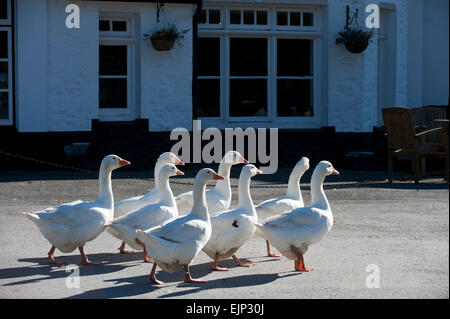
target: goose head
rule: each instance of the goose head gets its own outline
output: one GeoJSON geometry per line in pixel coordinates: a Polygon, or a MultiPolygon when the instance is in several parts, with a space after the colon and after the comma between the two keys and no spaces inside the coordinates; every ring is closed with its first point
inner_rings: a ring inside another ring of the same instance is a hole
{"type": "Polygon", "coordinates": [[[262,174],[263,172],[255,166],[251,164],[248,164],[244,166],[241,171],[241,176],[244,177],[250,178],[258,174],[262,174]]]}
{"type": "Polygon", "coordinates": [[[294,172],[300,175],[303,175],[310,167],[310,162],[309,158],[305,157],[304,157],[299,161],[298,161],[294,168],[294,172]]]}
{"type": "Polygon", "coordinates": [[[235,151],[228,151],[225,155],[223,159],[224,162],[232,165],[241,164],[247,164],[249,163],[239,152],[235,151]]]}
{"type": "Polygon", "coordinates": [[[222,180],[225,178],[224,177],[218,174],[213,170],[209,168],[204,168],[198,171],[195,179],[200,182],[204,182],[205,183],[212,180],[222,180]]]}
{"type": "Polygon", "coordinates": [[[162,175],[163,176],[167,178],[177,175],[184,175],[184,173],[178,169],[175,165],[171,164],[165,164],[162,168],[160,172],[160,179],[162,175]]]}
{"type": "Polygon", "coordinates": [[[183,166],[185,165],[184,162],[179,159],[174,153],[170,152],[164,152],[159,156],[158,161],[162,161],[161,162],[175,165],[179,165],[183,166]]]}
{"type": "Polygon", "coordinates": [[[107,155],[102,161],[101,166],[102,166],[108,170],[113,170],[123,166],[129,165],[132,164],[128,161],[123,159],[116,155],[107,155]]]}
{"type": "Polygon", "coordinates": [[[330,162],[326,161],[321,161],[317,166],[315,170],[317,170],[317,172],[324,175],[325,176],[334,175],[338,175],[340,174],[333,166],[330,162]]]}

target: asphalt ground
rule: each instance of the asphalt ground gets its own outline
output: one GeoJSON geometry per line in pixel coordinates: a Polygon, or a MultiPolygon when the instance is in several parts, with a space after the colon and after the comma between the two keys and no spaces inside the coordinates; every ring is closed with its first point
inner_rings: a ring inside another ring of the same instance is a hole
{"type": "MultiPolygon", "coordinates": [[[[193,278],[200,278],[208,282],[201,284],[184,284],[184,271],[169,274],[159,270],[156,277],[166,283],[159,287],[148,282],[152,264],[142,263],[142,253],[123,255],[117,253],[120,242],[105,232],[84,247],[91,261],[103,261],[103,266],[79,266],[79,281],[73,280],[75,272],[68,267],[58,267],[51,265],[47,257],[50,245],[32,222],[23,216],[21,212],[30,212],[78,199],[91,200],[96,198],[98,191],[96,176],[85,172],[57,171],[0,171],[0,245],[2,252],[0,259],[0,298],[135,298],[250,299],[367,298],[449,298],[449,185],[437,177],[429,178],[416,185],[405,176],[391,184],[386,183],[386,172],[364,172],[342,171],[340,176],[326,178],[325,191],[333,211],[335,222],[333,229],[322,241],[311,247],[305,257],[306,266],[315,269],[307,274],[294,271],[294,262],[284,257],[276,258],[266,257],[265,242],[255,235],[235,253],[241,259],[255,264],[252,268],[237,267],[231,259],[221,262],[220,266],[231,268],[228,272],[210,271],[210,258],[202,252],[196,256],[190,267],[193,278]]],[[[151,172],[118,171],[113,172],[113,188],[116,201],[146,192],[153,184],[151,172]]],[[[267,199],[285,195],[286,183],[290,170],[281,168],[275,176],[256,176],[252,182],[251,194],[255,204],[267,199]]],[[[182,168],[186,176],[171,178],[174,195],[190,190],[195,172],[182,168]]],[[[80,260],[78,252],[64,254],[56,250],[56,258],[77,266],[80,260]]],[[[302,191],[306,204],[310,203],[309,172],[301,181],[302,191]]],[[[240,167],[234,167],[232,171],[232,185],[236,185],[240,167]]],[[[237,205],[237,188],[233,187],[232,208],[237,205]]],[[[258,216],[263,219],[269,216],[258,216]]]]}

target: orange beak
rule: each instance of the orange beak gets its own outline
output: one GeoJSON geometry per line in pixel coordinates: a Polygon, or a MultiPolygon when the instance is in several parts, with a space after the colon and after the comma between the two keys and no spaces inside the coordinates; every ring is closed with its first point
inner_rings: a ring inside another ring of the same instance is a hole
{"type": "Polygon", "coordinates": [[[245,164],[249,164],[249,163],[246,159],[242,157],[242,162],[245,164]]]}
{"type": "Polygon", "coordinates": [[[257,174],[263,174],[263,171],[259,169],[257,169],[256,173],[257,171],[257,174]]]}
{"type": "Polygon", "coordinates": [[[177,175],[185,175],[183,172],[177,169],[176,174],[177,175]]]}
{"type": "Polygon", "coordinates": [[[214,173],[213,178],[215,180],[224,180],[224,177],[216,173],[214,173]]]}
{"type": "Polygon", "coordinates": [[[334,170],[334,166],[333,169],[332,174],[335,175],[340,175],[339,170],[338,172],[335,168],[334,170]]]}
{"type": "Polygon", "coordinates": [[[128,165],[132,164],[130,162],[121,158],[119,158],[119,165],[120,167],[128,165]]]}
{"type": "Polygon", "coordinates": [[[176,163],[174,164],[177,165],[183,166],[186,164],[184,162],[179,159],[178,159],[176,163]]]}

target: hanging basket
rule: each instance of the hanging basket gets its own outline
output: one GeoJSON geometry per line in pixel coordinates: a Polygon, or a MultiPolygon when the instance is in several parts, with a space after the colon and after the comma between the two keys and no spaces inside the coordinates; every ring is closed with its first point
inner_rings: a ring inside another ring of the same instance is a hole
{"type": "Polygon", "coordinates": [[[346,28],[345,31],[339,32],[340,38],[336,39],[336,43],[343,43],[348,51],[354,54],[358,54],[364,52],[367,48],[369,44],[371,38],[373,34],[373,30],[367,31],[360,29],[354,29],[346,28]]]}
{"type": "Polygon", "coordinates": [[[172,39],[156,38],[150,38],[151,42],[155,50],[160,51],[168,51],[172,49],[175,43],[176,39],[172,39]]]}

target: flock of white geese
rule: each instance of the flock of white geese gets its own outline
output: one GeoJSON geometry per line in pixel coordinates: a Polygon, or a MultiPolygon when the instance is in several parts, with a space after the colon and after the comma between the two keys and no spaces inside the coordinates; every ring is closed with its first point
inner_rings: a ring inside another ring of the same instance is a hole
{"type": "Polygon", "coordinates": [[[90,261],[84,251],[85,244],[94,239],[105,230],[121,241],[120,254],[133,253],[124,249],[126,245],[144,252],[144,261],[154,263],[149,277],[154,284],[163,284],[156,277],[157,266],[170,273],[185,268],[185,282],[204,282],[192,278],[189,271],[189,264],[202,249],[213,261],[211,267],[215,271],[225,271],[229,269],[217,266],[219,261],[232,257],[238,266],[249,267],[253,264],[240,261],[235,254],[240,247],[255,233],[266,240],[268,256],[280,257],[270,251],[270,243],[284,256],[295,261],[295,271],[306,272],[312,270],[305,267],[304,256],[309,246],[318,242],[329,232],[333,224],[333,215],[323,189],[323,183],[326,176],[339,173],[328,161],[321,161],[314,170],[311,180],[311,205],[305,207],[301,194],[299,180],[309,168],[309,158],[302,158],[293,169],[289,178],[286,196],[265,201],[255,206],[250,195],[250,179],[263,172],[244,159],[239,152],[229,151],[222,159],[217,173],[209,168],[200,169],[195,178],[192,191],[174,197],[169,182],[170,176],[185,175],[175,165],[185,165],[175,154],[168,152],[162,154],[157,160],[154,171],[155,183],[154,188],[144,195],[130,198],[114,203],[111,181],[111,171],[131,163],[115,155],[108,155],[102,160],[99,173],[99,195],[96,200],[87,202],[79,200],[33,213],[23,213],[36,224],[43,235],[52,245],[48,255],[53,263],[61,267],[64,263],[54,258],[56,248],[65,253],[72,252],[78,248],[81,255],[81,265],[101,264],[90,261]],[[230,211],[231,197],[230,172],[232,165],[244,164],[240,174],[238,188],[238,206],[230,211]],[[217,180],[214,188],[206,191],[206,183],[217,180]],[[258,213],[272,216],[258,223],[258,213]]]}

